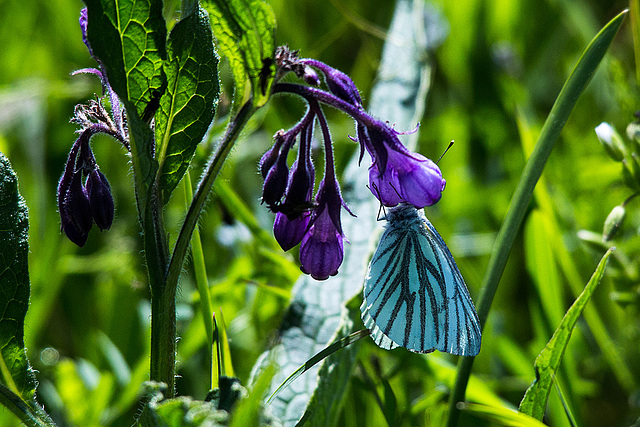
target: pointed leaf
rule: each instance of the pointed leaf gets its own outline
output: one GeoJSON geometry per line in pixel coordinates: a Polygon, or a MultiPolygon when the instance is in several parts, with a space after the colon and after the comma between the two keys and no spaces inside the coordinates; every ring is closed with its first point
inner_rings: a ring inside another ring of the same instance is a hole
{"type": "Polygon", "coordinates": [[[29,425],[47,424],[50,420],[35,401],[35,392],[36,380],[26,355],[26,349],[24,343],[24,322],[29,302],[30,288],[28,265],[28,210],[24,200],[18,191],[18,183],[17,178],[7,158],[0,152],[0,290],[0,363],[0,402],[12,411],[24,422],[29,425]]]}
{"type": "Polygon", "coordinates": [[[123,102],[133,104],[139,117],[144,118],[157,102],[164,89],[165,81],[162,71],[163,61],[166,57],[165,45],[166,41],[166,29],[162,11],[162,0],[86,0],[88,11],[88,37],[93,51],[105,67],[109,83],[123,102]]]}
{"type": "Polygon", "coordinates": [[[275,17],[269,5],[260,0],[202,0],[202,5],[209,13],[214,34],[218,42],[218,46],[222,54],[228,58],[233,74],[236,87],[234,99],[235,108],[239,108],[244,102],[247,78],[251,86],[254,106],[259,107],[265,104],[268,99],[275,72],[274,56],[275,46],[275,17]]]}
{"type": "Polygon", "coordinates": [[[541,420],[544,415],[550,390],[575,324],[604,274],[608,259],[612,252],[610,248],[602,258],[591,278],[583,291],[566,313],[564,317],[548,343],[536,359],[534,366],[537,377],[527,391],[520,405],[519,410],[524,413],[541,420]]]}
{"type": "Polygon", "coordinates": [[[126,108],[136,189],[140,212],[146,211],[148,192],[157,170],[157,163],[153,156],[153,134],[148,124],[158,106],[160,98],[165,89],[166,83],[162,68],[166,53],[166,27],[162,12],[162,0],[86,0],[88,12],[88,38],[94,54],[105,68],[109,83],[126,108]]]}
{"type": "Polygon", "coordinates": [[[175,188],[187,169],[198,143],[202,140],[213,119],[216,104],[218,100],[219,88],[217,76],[218,58],[214,49],[212,32],[207,12],[199,7],[175,25],[169,37],[167,48],[168,56],[164,69],[167,80],[167,89],[160,99],[160,105],[155,117],[155,130],[159,153],[158,157],[160,166],[159,177],[164,202],[175,188]]]}

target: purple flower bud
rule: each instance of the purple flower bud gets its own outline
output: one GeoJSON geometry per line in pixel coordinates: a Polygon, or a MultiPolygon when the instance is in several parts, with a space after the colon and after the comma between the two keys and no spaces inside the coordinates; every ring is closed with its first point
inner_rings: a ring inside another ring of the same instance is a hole
{"type": "Polygon", "coordinates": [[[82,172],[79,170],[74,173],[63,197],[60,210],[62,229],[70,240],[81,247],[85,244],[93,222],[93,218],[89,201],[86,191],[82,184],[82,172]]]}
{"type": "Polygon", "coordinates": [[[301,242],[308,228],[311,217],[311,212],[306,211],[299,214],[291,219],[289,219],[288,215],[282,212],[277,212],[274,224],[274,235],[277,241],[283,250],[286,251],[290,250],[301,242]]]}
{"type": "Polygon", "coordinates": [[[331,93],[344,100],[356,106],[360,106],[362,102],[359,92],[355,84],[349,76],[341,71],[329,66],[322,62],[311,59],[301,59],[300,63],[312,66],[320,70],[325,76],[326,83],[331,93]]]}
{"type": "Polygon", "coordinates": [[[114,214],[114,204],[109,184],[103,173],[97,168],[92,170],[87,178],[86,189],[89,200],[94,221],[101,230],[109,229],[112,225],[114,214]]]}
{"type": "Polygon", "coordinates": [[[434,162],[418,153],[414,153],[404,150],[389,149],[386,167],[385,171],[380,171],[375,160],[369,170],[369,176],[370,186],[374,195],[386,206],[394,206],[402,202],[408,202],[418,209],[435,204],[441,197],[441,192],[445,189],[446,182],[442,177],[441,171],[434,162]]]}
{"type": "Polygon", "coordinates": [[[280,149],[284,142],[284,137],[285,133],[283,130],[279,130],[274,136],[274,143],[272,147],[263,155],[259,163],[260,171],[264,180],[267,176],[269,171],[276,162],[279,154],[280,149]]]}
{"type": "Polygon", "coordinates": [[[263,187],[262,200],[265,203],[271,208],[273,208],[279,204],[286,190],[288,181],[289,173],[287,163],[287,152],[281,152],[275,164],[270,168],[264,181],[263,187]]]}
{"type": "Polygon", "coordinates": [[[315,219],[313,224],[307,233],[303,237],[300,248],[300,255],[301,269],[304,273],[309,274],[316,280],[324,280],[333,275],[337,274],[339,268],[343,260],[343,237],[341,233],[334,224],[330,214],[328,206],[327,205],[315,219]]]}

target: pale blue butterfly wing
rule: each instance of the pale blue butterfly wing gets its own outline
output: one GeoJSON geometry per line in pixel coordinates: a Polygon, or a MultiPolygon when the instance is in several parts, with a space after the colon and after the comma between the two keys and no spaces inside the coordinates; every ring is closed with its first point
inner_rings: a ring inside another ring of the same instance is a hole
{"type": "Polygon", "coordinates": [[[456,355],[475,356],[480,350],[481,334],[478,316],[464,281],[454,260],[443,240],[421,210],[408,205],[401,205],[390,209],[386,217],[388,222],[377,249],[370,263],[364,286],[364,299],[361,309],[364,324],[371,332],[372,337],[381,348],[390,349],[401,346],[415,352],[426,353],[437,350],[456,355]]]}

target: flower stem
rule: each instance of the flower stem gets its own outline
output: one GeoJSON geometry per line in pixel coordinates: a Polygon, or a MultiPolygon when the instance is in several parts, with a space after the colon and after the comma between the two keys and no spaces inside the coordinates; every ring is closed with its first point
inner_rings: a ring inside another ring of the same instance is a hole
{"type": "Polygon", "coordinates": [[[203,208],[216,178],[235,141],[246,123],[256,110],[250,99],[241,108],[230,124],[221,143],[211,157],[200,181],[184,221],[176,242],[166,275],[166,286],[174,288],[174,292],[188,250],[192,235],[203,208]]]}

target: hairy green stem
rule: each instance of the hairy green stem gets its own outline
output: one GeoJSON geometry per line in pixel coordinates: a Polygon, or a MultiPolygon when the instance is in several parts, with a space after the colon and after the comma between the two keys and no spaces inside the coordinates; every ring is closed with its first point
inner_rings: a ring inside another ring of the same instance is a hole
{"type": "Polygon", "coordinates": [[[151,293],[151,337],[150,380],[167,383],[168,389],[168,397],[173,397],[175,390],[175,364],[176,342],[176,320],[175,303],[176,287],[167,286],[165,280],[165,273],[168,259],[167,246],[160,204],[158,187],[153,184],[144,223],[145,254],[149,276],[151,293]]]}
{"type": "MultiPolygon", "coordinates": [[[[525,214],[535,186],[542,173],[545,164],[564,125],[578,98],[592,77],[628,11],[623,11],[602,29],[585,50],[575,68],[563,87],[543,127],[537,143],[527,163],[513,196],[505,219],[497,237],[482,286],[477,308],[481,326],[485,324],[491,305],[510,252],[525,214]]],[[[463,401],[474,358],[465,356],[461,361],[449,406],[448,426],[457,426],[460,412],[456,403],[463,401]]]]}
{"type": "Polygon", "coordinates": [[[214,153],[213,153],[201,179],[184,221],[175,245],[166,276],[166,286],[175,288],[189,247],[192,235],[203,208],[216,178],[235,141],[246,123],[256,110],[253,105],[251,99],[241,107],[234,119],[229,125],[222,141],[214,153]]]}

